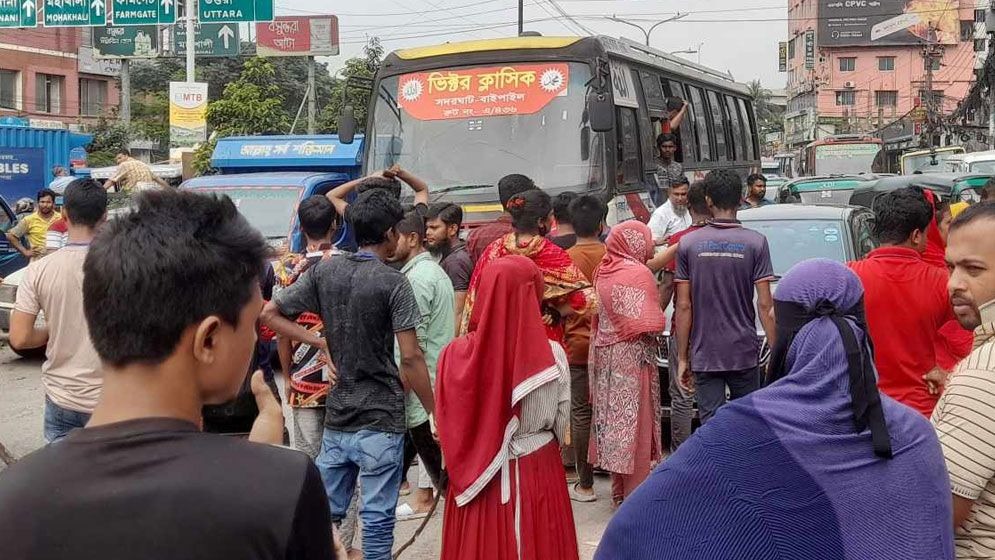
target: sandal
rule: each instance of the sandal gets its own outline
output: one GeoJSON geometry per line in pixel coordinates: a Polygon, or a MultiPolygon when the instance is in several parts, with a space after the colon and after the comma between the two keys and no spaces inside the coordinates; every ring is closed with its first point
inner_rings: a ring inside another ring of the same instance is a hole
{"type": "Polygon", "coordinates": [[[588,503],[597,501],[597,496],[593,492],[589,494],[578,491],[579,486],[579,482],[571,485],[568,490],[570,499],[577,502],[588,503]]]}

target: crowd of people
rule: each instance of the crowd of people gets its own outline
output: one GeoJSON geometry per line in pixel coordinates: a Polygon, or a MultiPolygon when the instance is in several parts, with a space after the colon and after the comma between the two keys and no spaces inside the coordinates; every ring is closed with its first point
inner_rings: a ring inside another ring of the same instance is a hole
{"type": "Polygon", "coordinates": [[[431,201],[429,184],[397,166],[301,201],[297,214],[307,249],[276,256],[229,199],[169,189],[139,193],[132,211],[107,222],[107,191],[94,180],[73,180],[64,192],[65,241],[31,262],[17,295],[9,339],[16,348],[46,347],[44,447],[0,474],[0,557],[13,559],[102,558],[350,558],[359,556],[377,560],[391,558],[397,520],[424,518],[443,505],[442,559],[576,559],[579,555],[573,508],[608,498],[615,513],[600,544],[597,558],[988,558],[995,554],[995,314],[995,203],[947,206],[916,187],[884,194],[875,204],[874,233],[880,246],[859,262],[805,261],[776,278],[766,238],[737,221],[739,210],[764,204],[765,180],[719,170],[692,184],[673,167],[674,138],[665,133],[659,140],[665,199],[648,224],[630,220],[608,228],[606,202],[597,196],[565,193],[552,197],[524,175],[508,175],[497,183],[502,216],[462,236],[462,208],[431,201]],[[225,403],[237,394],[254,362],[260,334],[274,343],[286,385],[281,397],[258,371],[250,379],[259,414],[247,441],[200,432],[203,406],[225,403]],[[661,410],[663,384],[671,399],[671,449],[663,449],[661,410]],[[332,242],[346,223],[359,250],[347,252],[332,242]],[[656,363],[662,345],[669,345],[669,379],[661,380],[656,363]],[[292,452],[284,448],[282,401],[289,407],[292,452]],[[610,496],[594,491],[598,470],[611,475],[610,496]],[[762,363],[758,323],[771,349],[769,363],[762,363]],[[402,183],[413,192],[413,205],[401,205],[402,183]]]}

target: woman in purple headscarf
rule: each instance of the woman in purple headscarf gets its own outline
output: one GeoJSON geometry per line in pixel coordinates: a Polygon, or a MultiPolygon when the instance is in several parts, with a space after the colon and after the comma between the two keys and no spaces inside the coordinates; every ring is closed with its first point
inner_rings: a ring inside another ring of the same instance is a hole
{"type": "Polygon", "coordinates": [[[605,532],[596,559],[821,560],[946,560],[954,558],[949,483],[939,443],[929,422],[920,414],[877,392],[871,347],[863,317],[863,292],[859,279],[842,264],[820,258],[798,264],[780,281],[775,297],[777,333],[767,387],[727,405],[654,472],[624,504],[605,532]]]}

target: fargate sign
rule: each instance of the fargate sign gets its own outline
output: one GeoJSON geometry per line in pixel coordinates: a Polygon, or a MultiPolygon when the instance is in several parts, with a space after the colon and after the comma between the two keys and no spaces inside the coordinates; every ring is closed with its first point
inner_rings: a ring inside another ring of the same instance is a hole
{"type": "Polygon", "coordinates": [[[448,70],[402,75],[399,80],[398,103],[405,112],[418,120],[434,120],[497,116],[536,113],[550,103],[554,97],[567,95],[569,79],[569,64],[556,64],[528,64],[448,70]]]}

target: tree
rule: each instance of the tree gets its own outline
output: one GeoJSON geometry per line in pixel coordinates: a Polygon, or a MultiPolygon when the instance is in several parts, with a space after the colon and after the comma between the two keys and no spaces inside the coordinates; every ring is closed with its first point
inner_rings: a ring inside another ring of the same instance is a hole
{"type": "Polygon", "coordinates": [[[384,50],[378,38],[372,37],[364,48],[364,56],[351,58],[346,61],[341,73],[344,77],[335,79],[328,102],[320,116],[318,125],[320,132],[336,133],[338,129],[338,120],[344,105],[350,105],[354,108],[357,125],[357,132],[361,132],[365,129],[371,94],[370,90],[363,85],[355,82],[348,82],[349,77],[363,78],[373,80],[380,67],[384,50]],[[342,101],[345,94],[345,102],[342,101]]]}
{"type": "Polygon", "coordinates": [[[198,149],[195,157],[197,170],[201,173],[207,169],[207,162],[218,138],[238,135],[283,134],[287,132],[290,126],[290,120],[283,106],[285,99],[282,89],[275,82],[275,69],[268,60],[256,57],[246,61],[244,68],[237,80],[227,85],[220,99],[209,103],[207,111],[208,128],[213,129],[212,141],[205,143],[198,149]]]}
{"type": "Polygon", "coordinates": [[[126,125],[101,117],[96,125],[90,131],[94,138],[87,147],[88,163],[89,167],[99,167],[115,165],[115,156],[120,150],[127,149],[132,139],[132,130],[126,125]]]}
{"type": "Polygon", "coordinates": [[[749,91],[749,95],[752,99],[761,138],[768,133],[773,132],[779,132],[783,131],[783,111],[778,107],[772,104],[771,99],[772,96],[771,91],[763,87],[759,80],[753,80],[747,84],[749,91]]]}

